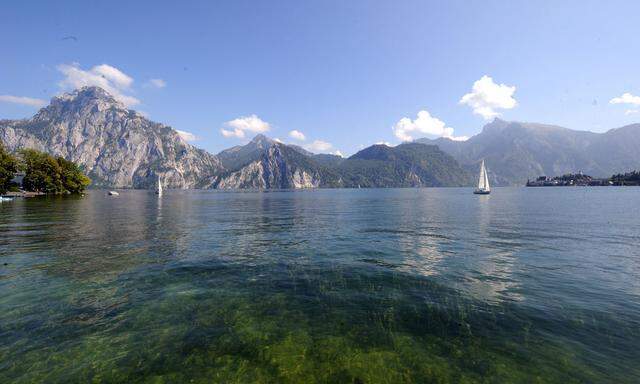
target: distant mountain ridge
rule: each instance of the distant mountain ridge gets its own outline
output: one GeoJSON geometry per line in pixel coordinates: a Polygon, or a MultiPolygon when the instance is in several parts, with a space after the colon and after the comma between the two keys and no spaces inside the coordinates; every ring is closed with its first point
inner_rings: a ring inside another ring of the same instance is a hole
{"type": "Polygon", "coordinates": [[[324,154],[313,154],[296,146],[289,146],[270,139],[262,135],[257,135],[250,143],[220,152],[217,156],[225,167],[232,170],[220,175],[211,187],[220,189],[227,188],[328,188],[450,186],[470,185],[472,178],[452,157],[443,152],[436,146],[413,143],[404,144],[394,147],[383,145],[375,145],[365,149],[348,158],[324,154]]]}
{"type": "Polygon", "coordinates": [[[628,172],[640,168],[640,124],[634,124],[600,133],[573,130],[553,125],[505,121],[500,119],[496,119],[483,127],[482,132],[465,141],[455,141],[444,138],[434,139],[420,139],[416,142],[436,145],[456,159],[463,167],[476,173],[481,159],[485,160],[491,180],[496,185],[523,185],[526,181],[542,175],[551,176],[581,172],[596,177],[609,177],[615,173],[628,172]]]}
{"type": "Polygon", "coordinates": [[[268,189],[335,187],[378,187],[455,186],[470,185],[471,177],[452,157],[434,146],[412,143],[391,147],[375,145],[359,152],[348,159],[328,154],[313,154],[298,146],[282,144],[259,134],[246,145],[233,147],[214,155],[186,143],[173,128],[149,120],[140,114],[127,108],[99,87],[84,87],[73,92],[52,98],[51,105],[43,108],[31,119],[0,121],[0,139],[12,151],[24,148],[33,148],[66,158],[81,165],[96,187],[151,188],[159,178],[167,188],[268,189]]]}

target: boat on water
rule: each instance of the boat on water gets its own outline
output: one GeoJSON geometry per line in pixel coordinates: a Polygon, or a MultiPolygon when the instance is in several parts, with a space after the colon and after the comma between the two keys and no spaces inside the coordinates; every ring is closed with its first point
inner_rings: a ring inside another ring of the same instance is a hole
{"type": "Polygon", "coordinates": [[[478,187],[474,190],[473,194],[481,194],[483,195],[490,194],[490,187],[487,173],[485,165],[484,160],[482,160],[481,165],[479,179],[478,183],[478,187]]]}
{"type": "Polygon", "coordinates": [[[108,195],[113,196],[119,196],[119,193],[116,191],[108,191],[108,195]]]}
{"type": "Polygon", "coordinates": [[[158,178],[155,193],[160,196],[162,195],[163,189],[162,184],[160,178],[158,178]]]}
{"type": "Polygon", "coordinates": [[[12,201],[13,199],[12,197],[0,196],[0,202],[8,201],[12,201]]]}

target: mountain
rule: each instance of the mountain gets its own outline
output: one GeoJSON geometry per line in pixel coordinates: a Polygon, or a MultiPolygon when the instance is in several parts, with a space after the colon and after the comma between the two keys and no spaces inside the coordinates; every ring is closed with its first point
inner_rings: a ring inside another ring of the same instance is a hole
{"type": "Polygon", "coordinates": [[[80,164],[96,186],[146,188],[151,187],[159,176],[168,188],[191,188],[205,185],[223,168],[218,158],[185,142],[175,130],[170,127],[150,121],[137,112],[128,109],[100,87],[85,87],[70,93],[53,98],[50,105],[42,109],[31,119],[13,121],[9,120],[0,121],[0,138],[10,150],[32,148],[48,152],[80,164]]]}
{"type": "Polygon", "coordinates": [[[251,142],[243,146],[237,146],[220,152],[217,156],[225,168],[225,172],[221,173],[209,187],[220,189],[283,189],[316,188],[336,183],[337,178],[335,173],[318,163],[312,158],[316,155],[302,153],[299,149],[277,142],[262,135],[257,135],[251,142]]]}
{"type": "Polygon", "coordinates": [[[581,172],[596,177],[608,177],[615,173],[625,172],[640,168],[640,127],[639,123],[601,133],[573,130],[557,126],[532,123],[510,122],[496,119],[483,127],[482,132],[465,141],[455,141],[443,138],[433,140],[420,138],[417,142],[436,145],[452,156],[469,171],[477,172],[481,159],[485,159],[491,181],[497,185],[523,185],[527,180],[543,175],[550,176],[581,172]]]}
{"type": "Polygon", "coordinates": [[[375,145],[365,149],[346,159],[339,156],[323,154],[314,154],[299,147],[276,142],[259,134],[250,143],[223,151],[218,155],[223,165],[231,170],[219,177],[211,187],[216,188],[278,188],[353,187],[407,187],[430,186],[456,186],[471,185],[472,177],[453,158],[442,151],[437,146],[414,143],[403,144],[396,147],[389,147],[385,145],[375,145]]]}
{"type": "Polygon", "coordinates": [[[364,149],[336,165],[336,169],[341,176],[342,184],[349,187],[427,187],[450,186],[464,186],[473,184],[473,177],[452,158],[434,145],[427,145],[416,143],[406,143],[393,147],[385,145],[374,145],[364,149]]]}
{"type": "Polygon", "coordinates": [[[392,147],[377,145],[367,148],[348,158],[327,154],[314,154],[299,146],[287,145],[259,135],[245,145],[235,146],[214,155],[186,143],[175,129],[150,121],[140,114],[127,108],[99,87],[86,87],[53,98],[49,106],[42,108],[33,118],[22,120],[0,120],[0,138],[9,150],[14,151],[24,148],[34,148],[78,163],[92,180],[95,187],[151,188],[159,177],[167,188],[275,189],[333,187],[390,187],[471,185],[470,175],[454,159],[436,146],[413,143],[392,147]]]}
{"type": "Polygon", "coordinates": [[[262,134],[257,134],[247,145],[238,145],[222,151],[216,155],[226,169],[236,169],[260,158],[266,151],[277,143],[277,142],[262,134]]]}

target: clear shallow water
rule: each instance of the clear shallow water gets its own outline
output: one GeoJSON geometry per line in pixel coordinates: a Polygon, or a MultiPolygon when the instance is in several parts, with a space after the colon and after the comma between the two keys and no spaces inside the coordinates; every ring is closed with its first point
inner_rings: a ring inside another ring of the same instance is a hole
{"type": "Polygon", "coordinates": [[[169,191],[161,198],[144,191],[125,191],[115,198],[93,190],[84,197],[20,200],[0,205],[0,382],[238,382],[345,383],[452,382],[640,382],[640,188],[498,188],[489,196],[473,196],[470,189],[321,190],[316,191],[227,193],[196,191],[169,191]]]}

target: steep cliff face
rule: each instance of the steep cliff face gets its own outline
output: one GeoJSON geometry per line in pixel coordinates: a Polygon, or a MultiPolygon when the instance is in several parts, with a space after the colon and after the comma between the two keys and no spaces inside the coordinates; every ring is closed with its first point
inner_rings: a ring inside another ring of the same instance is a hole
{"type": "MultiPolygon", "coordinates": [[[[258,136],[242,150],[238,149],[233,151],[234,155],[243,151],[248,162],[238,166],[237,170],[221,175],[211,187],[221,189],[241,189],[245,188],[258,189],[287,189],[316,188],[321,186],[325,178],[317,165],[310,159],[285,145],[271,141],[265,142],[265,136],[258,136]]],[[[234,156],[233,161],[237,164],[243,163],[241,158],[234,156]]],[[[219,156],[224,159],[225,155],[223,151],[219,156]]]]}
{"type": "Polygon", "coordinates": [[[80,164],[92,179],[95,186],[149,188],[159,176],[168,188],[194,188],[210,183],[214,176],[221,171],[222,166],[216,157],[185,142],[175,130],[170,127],[150,121],[137,112],[129,110],[99,87],[85,87],[74,92],[53,98],[50,105],[42,109],[31,119],[15,121],[4,120],[0,122],[0,138],[10,150],[33,148],[66,158],[80,164]]]}

